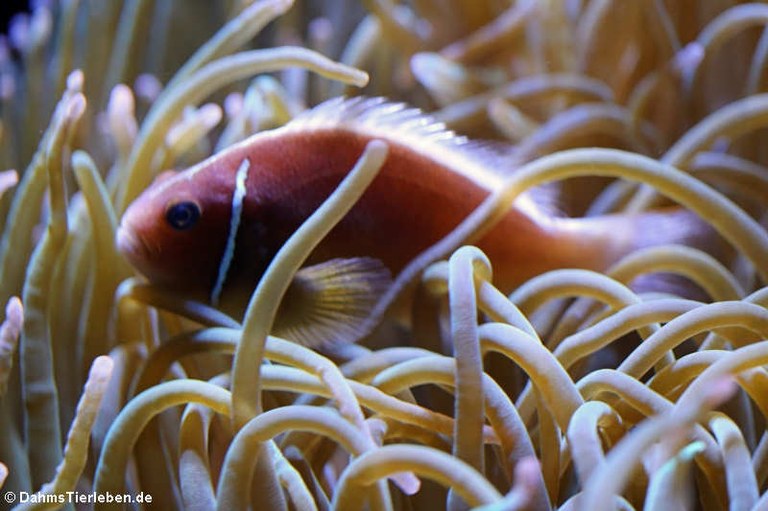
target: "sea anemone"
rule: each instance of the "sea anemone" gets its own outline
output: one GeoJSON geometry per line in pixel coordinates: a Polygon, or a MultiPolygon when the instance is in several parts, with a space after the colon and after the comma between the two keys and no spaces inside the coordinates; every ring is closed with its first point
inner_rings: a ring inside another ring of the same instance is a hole
{"type": "Polygon", "coordinates": [[[117,503],[136,509],[585,509],[765,509],[768,505],[768,287],[768,183],[766,65],[768,58],[767,4],[716,1],[444,0],[299,2],[276,0],[90,2],[50,0],[15,18],[0,45],[0,169],[0,213],[4,227],[0,247],[0,303],[8,303],[0,334],[0,478],[6,504],[33,509],[113,507],[117,503]],[[377,303],[357,343],[306,347],[272,335],[276,313],[289,284],[314,247],[352,207],[388,157],[386,143],[372,141],[342,184],[286,243],[263,276],[242,319],[154,287],[137,277],[114,245],[118,219],[129,203],[163,170],[187,166],[258,131],[283,125],[306,108],[332,96],[361,94],[384,95],[419,106],[459,133],[511,147],[518,169],[456,229],[411,262],[377,303]],[[708,249],[668,245],[637,250],[603,273],[573,268],[537,275],[506,297],[493,284],[493,268],[504,267],[471,245],[527,190],[548,183],[564,213],[581,216],[640,211],[674,202],[694,212],[723,238],[708,249]],[[414,298],[408,320],[393,312],[405,292],[414,298]]]}

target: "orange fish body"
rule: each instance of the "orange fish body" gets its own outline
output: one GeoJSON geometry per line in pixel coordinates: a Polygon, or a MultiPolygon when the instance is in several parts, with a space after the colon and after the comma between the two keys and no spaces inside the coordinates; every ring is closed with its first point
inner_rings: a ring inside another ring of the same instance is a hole
{"type": "MultiPolygon", "coordinates": [[[[256,135],[176,175],[160,180],[148,188],[125,212],[118,235],[118,247],[143,274],[161,286],[218,300],[240,310],[276,252],[294,231],[328,197],[354,165],[369,141],[375,138],[386,141],[391,149],[381,172],[351,211],[314,251],[309,264],[340,258],[370,257],[379,260],[394,274],[421,252],[446,235],[480,204],[512,169],[496,169],[503,160],[484,147],[457,136],[416,110],[374,99],[357,99],[329,101],[283,127],[256,135]]],[[[494,280],[502,290],[509,291],[530,277],[554,268],[576,267],[602,270],[638,244],[636,239],[637,218],[616,215],[594,219],[572,219],[553,216],[537,204],[535,193],[520,197],[506,216],[477,243],[494,264],[494,280]]]]}

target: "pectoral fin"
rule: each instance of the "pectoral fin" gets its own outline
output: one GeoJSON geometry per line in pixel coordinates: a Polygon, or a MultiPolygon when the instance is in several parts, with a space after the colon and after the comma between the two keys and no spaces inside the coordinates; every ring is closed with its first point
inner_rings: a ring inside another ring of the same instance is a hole
{"type": "Polygon", "coordinates": [[[377,259],[361,257],[362,258],[336,259],[301,269],[295,276],[281,304],[273,330],[274,334],[304,345],[314,347],[329,343],[342,343],[357,338],[361,327],[380,297],[392,282],[389,270],[377,259]]]}

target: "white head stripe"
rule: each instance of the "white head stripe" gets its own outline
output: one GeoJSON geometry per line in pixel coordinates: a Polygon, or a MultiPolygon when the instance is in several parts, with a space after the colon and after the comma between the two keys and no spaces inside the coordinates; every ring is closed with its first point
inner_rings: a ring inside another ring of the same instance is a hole
{"type": "Polygon", "coordinates": [[[223,256],[220,264],[216,282],[212,290],[210,298],[212,305],[217,306],[235,251],[236,239],[243,210],[243,203],[246,192],[246,181],[250,164],[249,160],[245,158],[236,172],[235,187],[233,194],[229,232],[223,256]]]}

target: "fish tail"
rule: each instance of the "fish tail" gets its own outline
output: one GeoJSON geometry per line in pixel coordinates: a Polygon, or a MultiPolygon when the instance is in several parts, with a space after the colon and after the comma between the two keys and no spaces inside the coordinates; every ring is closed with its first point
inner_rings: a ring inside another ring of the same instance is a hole
{"type": "Polygon", "coordinates": [[[696,214],[686,209],[678,207],[673,207],[631,215],[630,221],[634,223],[632,230],[634,234],[629,250],[633,251],[656,246],[673,244],[684,245],[704,251],[719,258],[724,256],[723,251],[726,245],[711,225],[703,220],[696,214]]]}
{"type": "MultiPolygon", "coordinates": [[[[582,220],[592,223],[586,229],[591,236],[585,236],[580,239],[580,243],[591,245],[598,253],[594,256],[597,260],[601,260],[602,270],[609,270],[626,257],[649,248],[665,246],[684,246],[697,249],[722,262],[727,261],[732,254],[730,247],[710,224],[694,213],[682,207],[669,207],[628,215],[609,215],[605,217],[582,220]]],[[[684,296],[688,298],[703,298],[701,290],[686,278],[663,272],[655,272],[642,275],[632,281],[632,288],[637,292],[666,292],[684,296]]]]}

